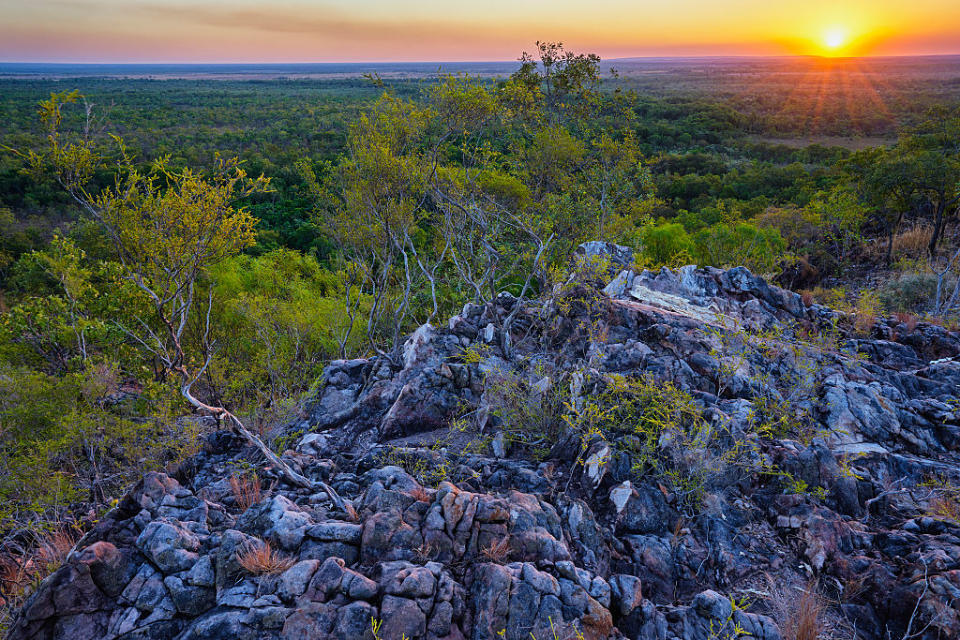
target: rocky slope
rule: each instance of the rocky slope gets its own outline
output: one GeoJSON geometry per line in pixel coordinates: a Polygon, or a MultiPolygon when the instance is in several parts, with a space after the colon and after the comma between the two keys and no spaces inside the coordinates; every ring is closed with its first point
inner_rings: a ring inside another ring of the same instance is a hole
{"type": "MultiPolygon", "coordinates": [[[[516,301],[506,295],[488,306],[469,305],[444,328],[423,326],[409,338],[395,363],[383,358],[333,362],[298,423],[284,426],[285,460],[317,484],[311,489],[294,489],[266,468],[261,499],[243,511],[228,479],[258,459],[227,433],[211,437],[204,451],[172,477],[150,473],[80,543],[65,564],[44,582],[22,610],[10,634],[12,639],[342,639],[379,638],[606,638],[707,640],[748,634],[759,640],[790,638],[804,590],[816,590],[824,638],[960,638],[960,528],[956,521],[960,419],[960,337],[935,325],[884,320],[866,326],[770,285],[741,268],[725,271],[687,267],[677,271],[588,273],[547,299],[523,307],[509,337],[497,329],[516,301]],[[239,565],[240,556],[267,543],[285,560],[274,571],[255,575],[239,565]],[[644,404],[608,392],[619,380],[640,380],[644,404]]],[[[604,252],[617,264],[616,248],[589,245],[585,253],[604,252]]]]}

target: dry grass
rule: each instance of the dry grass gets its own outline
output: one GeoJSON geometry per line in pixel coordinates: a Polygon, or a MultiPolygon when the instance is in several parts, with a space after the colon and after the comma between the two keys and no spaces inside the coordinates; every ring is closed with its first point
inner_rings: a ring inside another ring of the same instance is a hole
{"type": "MultiPolygon", "coordinates": [[[[903,230],[894,236],[891,251],[892,260],[905,259],[918,259],[926,255],[927,249],[933,230],[931,225],[925,224],[919,224],[903,230]]],[[[863,246],[865,254],[871,258],[878,261],[887,259],[888,239],[884,236],[871,241],[864,242],[863,246]]]]}
{"type": "Polygon", "coordinates": [[[908,332],[912,333],[915,329],[919,321],[918,316],[908,313],[896,312],[894,316],[898,322],[904,324],[906,327],[908,332]]]}
{"type": "Polygon", "coordinates": [[[817,640],[821,634],[829,635],[829,630],[825,620],[826,604],[824,598],[817,593],[816,582],[812,580],[802,589],[787,587],[785,591],[771,579],[769,579],[770,605],[772,614],[780,629],[784,640],[817,640]]]}
{"type": "Polygon", "coordinates": [[[488,545],[481,549],[481,555],[486,559],[491,562],[499,564],[503,563],[508,557],[510,553],[510,538],[509,535],[497,540],[491,541],[488,545]]]}
{"type": "Polygon", "coordinates": [[[804,291],[801,296],[803,303],[805,307],[809,307],[815,302],[812,292],[808,291],[804,291]]]}
{"type": "Polygon", "coordinates": [[[901,232],[894,236],[892,251],[894,257],[906,256],[907,257],[916,257],[924,254],[927,248],[933,232],[933,228],[929,225],[921,224],[901,232]]]}
{"type": "Polygon", "coordinates": [[[433,544],[428,542],[426,542],[414,549],[415,558],[421,563],[425,563],[433,560],[437,557],[437,552],[433,544]]]}
{"type": "Polygon", "coordinates": [[[62,528],[39,535],[35,561],[43,563],[49,572],[61,566],[76,543],[79,537],[78,532],[71,529],[62,528]]]}
{"type": "Polygon", "coordinates": [[[344,501],[344,510],[346,514],[349,521],[354,522],[360,522],[360,516],[358,512],[351,502],[347,501],[344,501]]]}
{"type": "Polygon", "coordinates": [[[877,316],[873,313],[869,311],[858,311],[854,317],[854,328],[859,335],[869,335],[874,325],[876,324],[877,316]]]}
{"type": "Polygon", "coordinates": [[[24,554],[7,554],[0,557],[0,635],[10,622],[11,613],[19,608],[40,582],[62,565],[82,533],[76,528],[62,527],[45,533],[40,533],[35,536],[35,546],[24,554]]]}
{"type": "Polygon", "coordinates": [[[268,541],[259,546],[251,546],[237,554],[237,561],[244,570],[253,575],[276,574],[281,573],[295,564],[295,560],[274,550],[268,541]]]}
{"type": "Polygon", "coordinates": [[[1,605],[15,604],[19,596],[23,594],[30,582],[30,576],[29,565],[20,558],[9,556],[2,556],[0,560],[0,601],[1,605]]]}
{"type": "Polygon", "coordinates": [[[231,490],[238,508],[243,513],[253,505],[259,503],[262,498],[262,490],[260,478],[256,473],[247,475],[235,475],[230,477],[229,481],[231,490]]]}

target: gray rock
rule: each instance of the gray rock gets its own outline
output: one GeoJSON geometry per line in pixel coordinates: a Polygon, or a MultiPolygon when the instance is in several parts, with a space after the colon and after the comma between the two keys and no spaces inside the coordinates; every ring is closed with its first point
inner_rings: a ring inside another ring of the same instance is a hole
{"type": "Polygon", "coordinates": [[[162,580],[170,595],[172,601],[178,613],[191,617],[195,617],[212,608],[216,603],[216,594],[213,588],[209,587],[195,586],[186,583],[178,576],[169,576],[162,580]]]}
{"type": "Polygon", "coordinates": [[[426,631],[426,616],[413,600],[391,595],[385,595],[380,608],[380,613],[383,624],[381,631],[383,640],[400,640],[404,636],[409,639],[420,638],[424,636],[426,631]]]}
{"type": "Polygon", "coordinates": [[[298,562],[281,574],[277,589],[277,593],[283,600],[291,600],[296,598],[303,594],[314,574],[321,564],[320,560],[312,559],[298,562]]]}
{"type": "Polygon", "coordinates": [[[173,573],[190,569],[197,561],[199,557],[197,553],[200,547],[200,539],[177,523],[161,521],[153,521],[147,525],[136,541],[136,545],[153,564],[161,571],[165,573],[173,573]]]}

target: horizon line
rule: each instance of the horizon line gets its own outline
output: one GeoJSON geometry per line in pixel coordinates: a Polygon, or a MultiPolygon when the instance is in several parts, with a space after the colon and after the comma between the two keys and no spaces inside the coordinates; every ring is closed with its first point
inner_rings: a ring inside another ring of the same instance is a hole
{"type": "MultiPolygon", "coordinates": [[[[0,65],[38,65],[95,66],[108,65],[125,66],[176,65],[189,66],[212,65],[327,65],[340,64],[363,65],[398,64],[510,64],[519,63],[519,59],[507,60],[494,60],[466,59],[464,60],[378,60],[366,61],[360,60],[338,61],[228,61],[155,61],[143,62],[111,61],[79,62],[56,60],[0,60],[0,65]]],[[[953,53],[890,54],[871,54],[844,56],[833,56],[813,54],[738,54],[656,55],[623,56],[612,58],[601,58],[601,62],[632,61],[736,59],[807,59],[830,60],[929,58],[941,58],[960,57],[960,51],[953,53]]]]}

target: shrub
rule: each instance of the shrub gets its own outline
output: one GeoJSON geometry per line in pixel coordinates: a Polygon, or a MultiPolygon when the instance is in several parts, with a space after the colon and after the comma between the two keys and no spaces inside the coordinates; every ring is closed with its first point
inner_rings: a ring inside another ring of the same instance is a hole
{"type": "Polygon", "coordinates": [[[811,299],[822,305],[839,310],[845,309],[849,307],[847,300],[848,293],[844,287],[823,288],[818,286],[804,293],[809,293],[811,299]]]}
{"type": "Polygon", "coordinates": [[[175,421],[171,410],[176,397],[169,394],[166,386],[156,383],[141,389],[123,387],[113,369],[91,364],[79,371],[57,376],[0,364],[0,520],[4,527],[28,526],[52,509],[63,509],[72,501],[83,501],[95,509],[103,508],[135,478],[150,469],[161,469],[196,452],[201,424],[195,421],[175,421]]]}
{"type": "Polygon", "coordinates": [[[947,476],[935,475],[924,479],[919,486],[930,490],[930,497],[927,503],[926,514],[931,517],[960,524],[960,487],[956,486],[947,476]]]}
{"type": "Polygon", "coordinates": [[[862,334],[868,334],[876,322],[877,316],[880,311],[881,303],[878,295],[874,292],[870,290],[865,290],[860,293],[857,301],[855,312],[854,326],[857,331],[862,334]]]}
{"type": "Polygon", "coordinates": [[[960,523],[960,502],[955,495],[942,494],[931,498],[928,505],[927,512],[930,516],[939,519],[950,521],[956,523],[960,523]]]}
{"type": "Polygon", "coordinates": [[[885,310],[896,312],[913,312],[930,303],[936,292],[936,278],[933,274],[905,273],[881,285],[877,295],[880,302],[885,310]]]}
{"type": "Polygon", "coordinates": [[[699,509],[709,483],[723,471],[723,461],[710,450],[713,440],[710,426],[704,418],[701,408],[690,394],[668,381],[659,381],[648,375],[632,378],[614,374],[599,382],[600,390],[586,397],[566,414],[565,420],[581,437],[584,446],[582,456],[593,442],[599,439],[628,454],[632,462],[632,472],[639,476],[650,475],[669,485],[679,496],[684,506],[694,510],[699,509]]]}
{"type": "Polygon", "coordinates": [[[807,247],[816,240],[821,230],[822,222],[819,215],[807,209],[802,209],[794,207],[771,207],[754,219],[758,228],[776,230],[792,249],[796,251],[807,247]]]}
{"type": "Polygon", "coordinates": [[[563,385],[543,375],[537,385],[511,372],[496,370],[486,376],[484,388],[484,398],[492,408],[491,412],[498,420],[498,427],[512,443],[528,446],[535,458],[546,454],[564,430],[565,392],[563,385]]]}
{"type": "Polygon", "coordinates": [[[688,260],[693,247],[693,243],[683,226],[678,223],[662,223],[662,224],[648,226],[641,231],[642,246],[642,255],[654,266],[675,266],[688,260]]]}
{"type": "Polygon", "coordinates": [[[217,316],[214,330],[219,349],[212,370],[212,380],[227,404],[241,408],[272,406],[307,389],[320,374],[323,366],[329,359],[356,352],[365,337],[359,315],[351,319],[343,299],[344,284],[339,275],[323,269],[313,257],[289,250],[278,250],[258,257],[236,256],[219,265],[214,275],[216,298],[224,301],[217,316]]]}
{"type": "Polygon", "coordinates": [[[768,273],[774,270],[783,256],[787,245],[776,229],[760,228],[745,222],[729,222],[714,225],[698,232],[694,237],[694,255],[700,264],[720,267],[745,266],[756,273],[768,273]]]}

